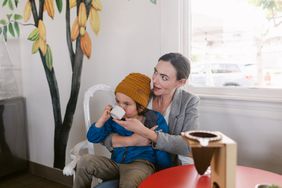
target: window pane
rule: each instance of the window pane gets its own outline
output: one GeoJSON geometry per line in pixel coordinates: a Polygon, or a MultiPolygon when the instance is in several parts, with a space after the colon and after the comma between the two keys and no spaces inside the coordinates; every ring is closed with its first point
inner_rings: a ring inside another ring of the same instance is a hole
{"type": "Polygon", "coordinates": [[[191,0],[192,24],[191,23],[192,33],[191,39],[192,70],[189,84],[195,86],[228,87],[226,86],[247,87],[272,88],[282,88],[282,1],[248,0],[191,0]]]}

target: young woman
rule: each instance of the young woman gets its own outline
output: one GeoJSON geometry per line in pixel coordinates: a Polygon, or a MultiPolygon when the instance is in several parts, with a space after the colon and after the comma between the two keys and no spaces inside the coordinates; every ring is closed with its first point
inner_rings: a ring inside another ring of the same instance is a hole
{"type": "Polygon", "coordinates": [[[169,125],[169,133],[157,132],[146,127],[137,119],[128,119],[125,121],[116,121],[125,128],[135,133],[130,139],[128,137],[126,140],[121,136],[114,134],[108,137],[105,144],[109,149],[118,145],[128,146],[133,145],[145,145],[152,141],[154,148],[171,153],[173,159],[174,165],[179,165],[192,162],[187,156],[190,154],[190,150],[185,141],[180,137],[181,132],[197,129],[199,123],[198,106],[200,99],[196,96],[181,89],[181,87],[186,83],[190,73],[190,63],[188,59],[179,53],[169,53],[160,57],[156,66],[154,69],[154,73],[152,77],[153,85],[152,92],[153,96],[148,107],[163,114],[169,125]]]}
{"type": "MultiPolygon", "coordinates": [[[[141,182],[141,181],[151,174],[155,172],[155,169],[160,169],[169,167],[172,165],[171,156],[166,152],[154,149],[153,149],[151,145],[146,145],[144,146],[120,146],[113,149],[111,159],[103,156],[91,155],[87,155],[82,157],[77,164],[74,184],[74,188],[88,188],[91,186],[92,176],[106,180],[119,179],[119,188],[136,188],[141,182]]],[[[149,110],[145,107],[148,105],[150,94],[150,78],[140,73],[131,73],[119,83],[115,90],[116,102],[125,112],[124,119],[134,119],[143,124],[150,129],[157,124],[158,126],[154,131],[160,131],[164,133],[168,133],[168,126],[163,116],[158,112],[149,110]]],[[[96,123],[92,124],[87,133],[87,138],[90,142],[97,143],[103,142],[109,134],[114,133],[125,138],[131,136],[134,132],[127,130],[116,122],[122,122],[116,119],[112,119],[110,113],[112,108],[109,104],[105,108],[103,113],[96,123]]]]}

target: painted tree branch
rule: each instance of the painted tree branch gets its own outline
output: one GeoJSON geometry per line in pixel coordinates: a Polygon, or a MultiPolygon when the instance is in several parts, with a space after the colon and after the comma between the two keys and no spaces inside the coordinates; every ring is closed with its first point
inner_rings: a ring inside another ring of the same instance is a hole
{"type": "MultiPolygon", "coordinates": [[[[55,141],[59,137],[58,132],[62,129],[63,125],[62,123],[61,108],[60,98],[59,91],[54,69],[53,68],[50,70],[47,65],[45,56],[43,54],[41,50],[39,50],[40,56],[47,80],[51,97],[52,103],[53,112],[55,128],[55,141]]],[[[40,6],[39,12],[40,16],[37,15],[36,4],[34,0],[31,1],[32,13],[34,20],[35,26],[38,26],[39,19],[43,17],[43,7],[44,1],[40,1],[40,6]]],[[[54,163],[54,167],[63,168],[63,165],[58,165],[54,163]]],[[[58,142],[55,142],[54,145],[55,151],[57,147],[58,149],[58,142]]],[[[54,157],[55,159],[57,155],[55,152],[54,157]]]]}
{"type": "Polygon", "coordinates": [[[70,96],[67,105],[63,123],[62,127],[55,128],[55,135],[54,142],[55,146],[54,155],[55,153],[54,160],[54,167],[62,169],[65,164],[65,159],[67,143],[70,130],[72,125],[74,113],[75,113],[80,86],[81,74],[82,70],[83,58],[83,53],[81,49],[80,40],[81,40],[80,36],[77,37],[76,42],[76,50],[74,54],[73,50],[70,27],[70,16],[69,5],[67,1],[66,10],[66,32],[69,54],[71,62],[72,70],[72,80],[70,96]]]}
{"type": "Polygon", "coordinates": [[[66,38],[69,54],[71,62],[72,68],[73,71],[74,61],[75,56],[72,44],[71,36],[70,23],[70,8],[69,1],[66,1],[66,38]]]}

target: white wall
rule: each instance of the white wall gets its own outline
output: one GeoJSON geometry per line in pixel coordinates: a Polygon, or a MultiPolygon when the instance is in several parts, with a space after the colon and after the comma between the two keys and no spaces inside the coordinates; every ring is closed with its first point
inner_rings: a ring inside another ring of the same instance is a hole
{"type": "Polygon", "coordinates": [[[282,152],[281,148],[282,144],[281,137],[282,139],[282,107],[281,102],[268,102],[248,101],[235,99],[235,100],[227,99],[229,100],[210,97],[201,97],[200,112],[200,129],[215,131],[220,131],[234,140],[237,144],[237,148],[238,164],[263,169],[282,174],[282,152]]]}

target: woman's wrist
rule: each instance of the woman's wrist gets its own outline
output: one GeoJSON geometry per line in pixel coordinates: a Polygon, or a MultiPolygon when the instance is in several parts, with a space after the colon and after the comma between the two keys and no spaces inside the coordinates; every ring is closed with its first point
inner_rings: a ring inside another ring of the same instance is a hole
{"type": "Polygon", "coordinates": [[[147,129],[144,135],[144,137],[145,137],[149,139],[154,143],[158,142],[157,141],[158,135],[154,130],[148,129],[147,129]]]}

